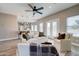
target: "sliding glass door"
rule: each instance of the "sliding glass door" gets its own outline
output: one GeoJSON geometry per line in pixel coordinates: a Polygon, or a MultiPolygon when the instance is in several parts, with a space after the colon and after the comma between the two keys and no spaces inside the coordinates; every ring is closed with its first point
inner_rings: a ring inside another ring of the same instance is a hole
{"type": "Polygon", "coordinates": [[[40,23],[39,26],[39,31],[42,32],[43,32],[43,23],[40,23]]]}
{"type": "Polygon", "coordinates": [[[73,36],[78,37],[79,37],[79,15],[71,17],[69,17],[67,19],[67,33],[72,33],[73,36]]]}
{"type": "Polygon", "coordinates": [[[51,23],[49,21],[47,24],[47,36],[49,37],[51,32],[50,31],[51,23]]]}
{"type": "Polygon", "coordinates": [[[52,22],[52,36],[57,36],[57,22],[53,21],[55,22],[52,22]]]}
{"type": "Polygon", "coordinates": [[[35,31],[38,31],[37,26],[36,24],[35,27],[35,31]]]}

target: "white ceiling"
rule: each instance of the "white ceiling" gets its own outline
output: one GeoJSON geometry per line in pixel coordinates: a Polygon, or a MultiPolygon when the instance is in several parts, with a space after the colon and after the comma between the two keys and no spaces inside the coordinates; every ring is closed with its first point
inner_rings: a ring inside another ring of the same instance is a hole
{"type": "Polygon", "coordinates": [[[18,21],[24,21],[33,22],[37,20],[47,16],[55,13],[68,8],[73,6],[77,4],[75,3],[39,3],[31,4],[32,6],[36,6],[37,8],[42,7],[44,7],[44,10],[40,10],[44,13],[41,15],[37,13],[34,17],[33,14],[33,12],[25,12],[25,10],[31,10],[31,8],[26,4],[28,3],[0,3],[0,12],[6,13],[18,16],[18,21]]]}

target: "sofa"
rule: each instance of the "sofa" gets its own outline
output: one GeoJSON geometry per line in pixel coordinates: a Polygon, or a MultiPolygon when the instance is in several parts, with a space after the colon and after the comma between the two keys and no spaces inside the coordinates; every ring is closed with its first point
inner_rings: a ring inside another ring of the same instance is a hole
{"type": "Polygon", "coordinates": [[[59,53],[62,52],[72,51],[71,50],[71,39],[72,35],[70,34],[65,34],[65,38],[63,39],[54,39],[54,45],[59,53]]]}
{"type": "Polygon", "coordinates": [[[34,42],[30,43],[20,43],[17,45],[17,49],[16,52],[17,56],[59,56],[59,55],[56,49],[53,45],[49,44],[51,45],[43,44],[32,43],[34,42]]]}
{"type": "MultiPolygon", "coordinates": [[[[44,33],[42,32],[32,31],[29,33],[30,39],[32,38],[43,37],[44,37],[44,33]]],[[[23,37],[23,32],[20,36],[20,37],[22,41],[23,42],[29,41],[27,40],[24,38],[23,37]]]]}

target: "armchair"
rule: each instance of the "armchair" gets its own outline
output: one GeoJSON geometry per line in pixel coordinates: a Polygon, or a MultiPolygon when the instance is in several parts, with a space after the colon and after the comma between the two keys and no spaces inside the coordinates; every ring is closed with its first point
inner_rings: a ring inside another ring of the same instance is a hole
{"type": "Polygon", "coordinates": [[[56,39],[54,40],[54,44],[59,53],[62,52],[72,51],[71,50],[71,39],[72,35],[70,34],[66,34],[65,37],[65,39],[56,39]]]}

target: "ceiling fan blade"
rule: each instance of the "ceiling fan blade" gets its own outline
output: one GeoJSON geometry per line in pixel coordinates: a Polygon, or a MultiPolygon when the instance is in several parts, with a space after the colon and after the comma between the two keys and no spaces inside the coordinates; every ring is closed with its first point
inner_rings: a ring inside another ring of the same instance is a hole
{"type": "Polygon", "coordinates": [[[33,12],[33,17],[35,14],[35,12],[33,12]]]}
{"type": "Polygon", "coordinates": [[[27,5],[33,9],[33,6],[30,4],[27,5]]]}
{"type": "Polygon", "coordinates": [[[37,13],[42,14],[44,13],[37,11],[36,10],[37,13]]]}
{"type": "Polygon", "coordinates": [[[24,10],[27,12],[32,12],[32,10],[24,10]]]}
{"type": "Polygon", "coordinates": [[[45,8],[43,7],[41,7],[36,10],[41,10],[45,8]]]}

